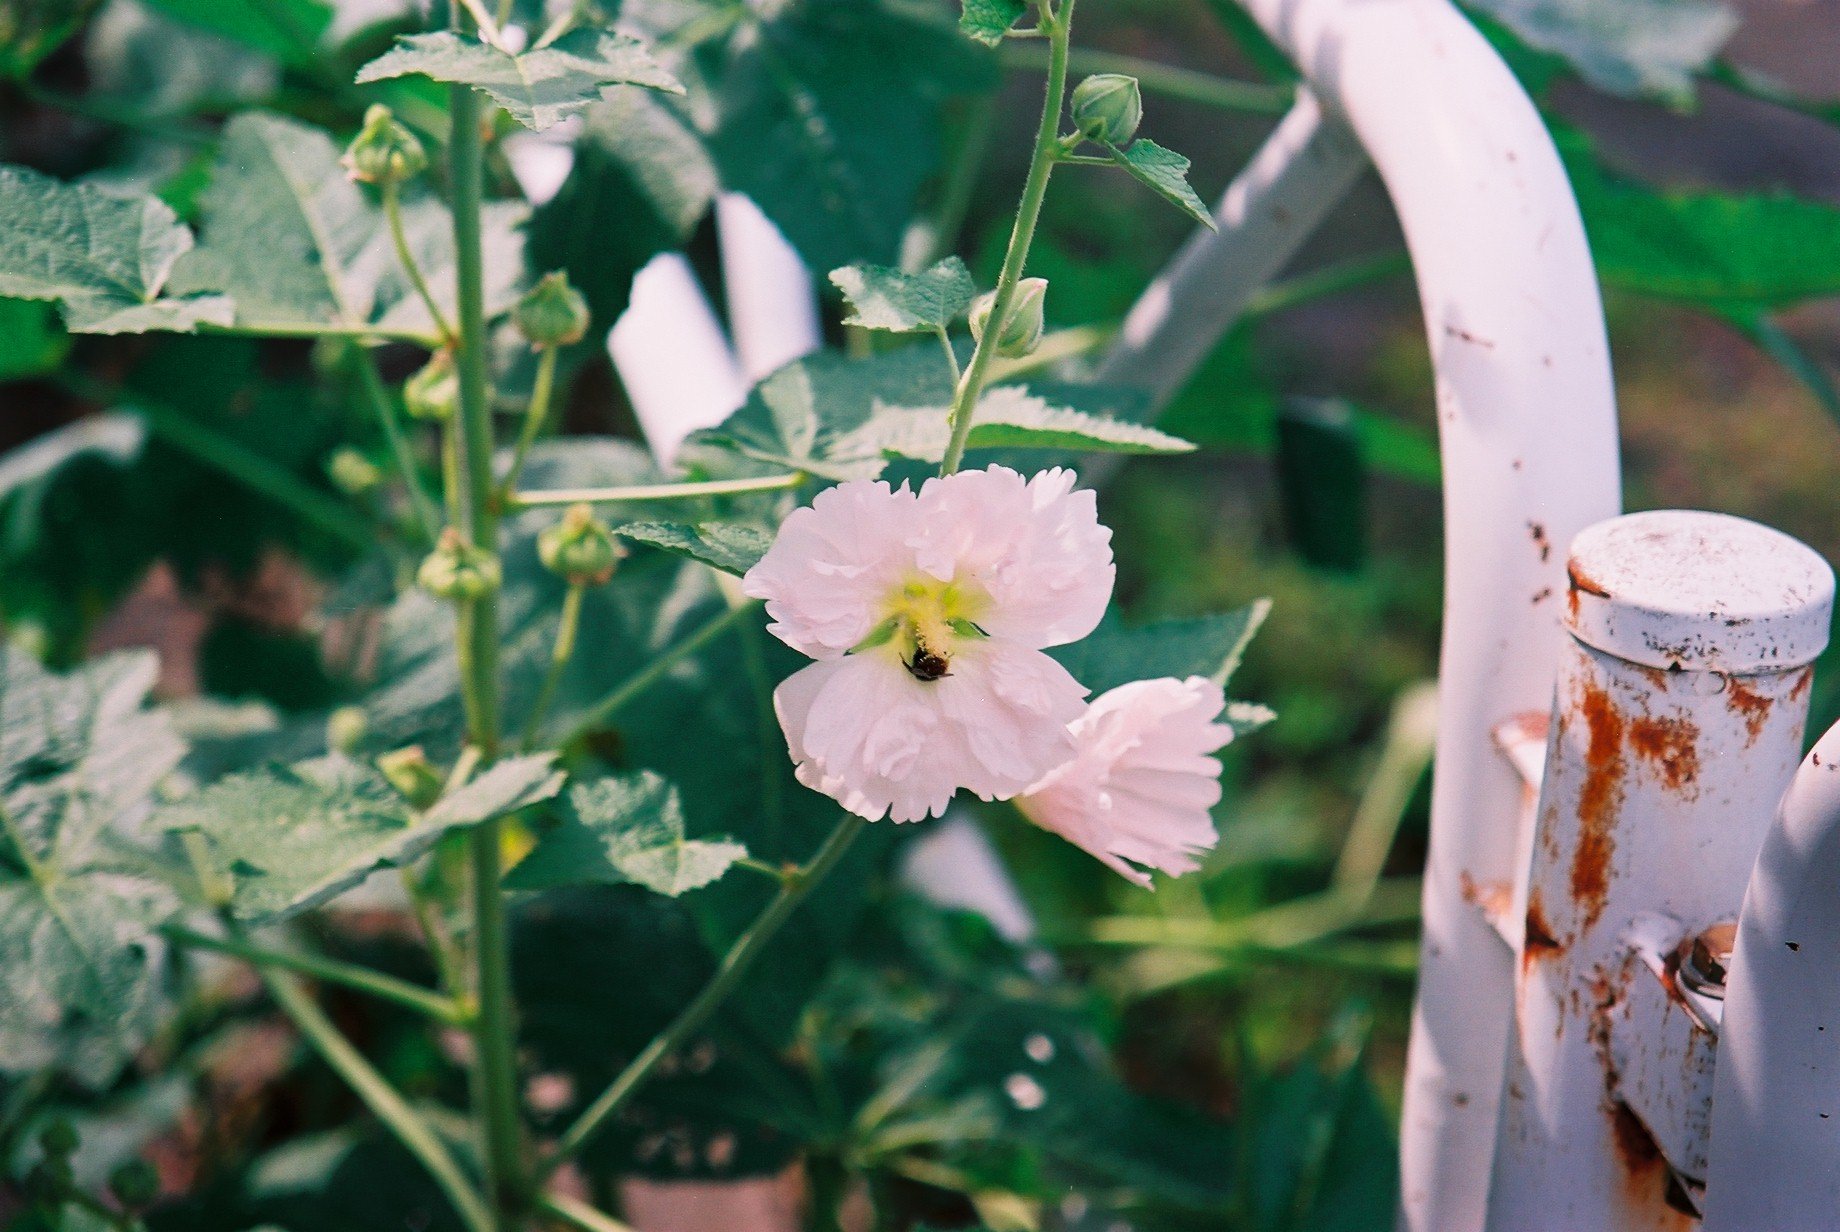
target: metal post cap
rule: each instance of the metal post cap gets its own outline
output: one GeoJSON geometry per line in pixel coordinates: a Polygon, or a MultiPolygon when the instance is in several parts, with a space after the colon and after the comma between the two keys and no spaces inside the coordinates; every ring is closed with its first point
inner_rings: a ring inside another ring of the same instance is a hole
{"type": "Polygon", "coordinates": [[[1575,637],[1596,650],[1648,667],[1733,673],[1785,671],[1812,662],[1827,645],[1835,588],[1834,572],[1822,557],[1800,541],[1768,527],[1733,516],[1702,511],[1666,510],[1629,514],[1595,524],[1577,535],[1571,548],[1566,626],[1575,637]]]}

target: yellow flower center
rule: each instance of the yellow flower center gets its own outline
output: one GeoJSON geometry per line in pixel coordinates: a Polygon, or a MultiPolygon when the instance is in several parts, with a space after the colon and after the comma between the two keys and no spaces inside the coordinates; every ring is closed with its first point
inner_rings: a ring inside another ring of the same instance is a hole
{"type": "Polygon", "coordinates": [[[949,674],[954,642],[984,636],[976,624],[980,614],[988,608],[989,599],[983,588],[954,581],[943,582],[927,574],[914,575],[890,593],[884,607],[887,614],[864,646],[885,643],[891,647],[911,674],[923,681],[936,680],[949,674]]]}

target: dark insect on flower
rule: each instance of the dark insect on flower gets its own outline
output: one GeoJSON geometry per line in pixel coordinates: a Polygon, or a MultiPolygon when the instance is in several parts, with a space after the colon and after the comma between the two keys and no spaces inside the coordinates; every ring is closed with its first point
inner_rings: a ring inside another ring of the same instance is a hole
{"type": "Polygon", "coordinates": [[[929,682],[938,680],[950,674],[950,664],[948,659],[920,646],[911,660],[903,660],[907,670],[918,680],[929,682]]]}

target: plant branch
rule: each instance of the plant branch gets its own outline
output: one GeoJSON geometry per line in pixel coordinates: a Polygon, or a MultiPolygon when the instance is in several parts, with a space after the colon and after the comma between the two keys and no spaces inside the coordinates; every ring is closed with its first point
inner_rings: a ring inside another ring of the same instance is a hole
{"type": "Polygon", "coordinates": [[[337,1029],[292,976],[258,965],[255,969],[273,998],[304,1038],[417,1159],[439,1185],[470,1232],[498,1232],[492,1214],[443,1142],[410,1105],[337,1029]]]}
{"type": "Polygon", "coordinates": [[[778,892],[750,927],[731,945],[710,982],[664,1031],[655,1037],[562,1135],[555,1153],[539,1168],[539,1178],[546,1177],[571,1158],[596,1134],[605,1121],[623,1107],[664,1059],[686,1043],[735,989],[755,960],[804,899],[830,873],[868,823],[854,814],[845,814],[817,852],[804,866],[786,876],[778,892]]]}
{"type": "Polygon", "coordinates": [[[589,503],[632,502],[709,497],[791,489],[801,485],[808,477],[799,471],[783,474],[740,479],[660,484],[517,492],[506,502],[510,509],[521,509],[589,503]]]}
{"type": "Polygon", "coordinates": [[[443,344],[451,347],[454,343],[454,333],[432,291],[408,242],[402,219],[399,183],[387,179],[382,185],[382,205],[398,261],[428,310],[443,344]]]}
{"type": "Polygon", "coordinates": [[[536,698],[533,702],[522,731],[521,743],[526,752],[534,749],[546,713],[574,651],[586,587],[581,582],[571,582],[565,595],[550,663],[536,698]]]}
{"type": "Polygon", "coordinates": [[[1076,0],[1065,0],[1058,14],[1051,16],[1044,4],[1041,19],[1048,38],[1050,53],[1042,113],[1027,177],[984,332],[957,387],[949,415],[950,437],[940,468],[940,475],[954,474],[961,463],[977,405],[1025,265],[1052,170],[1061,151],[1058,129],[1065,102],[1071,19],[1076,0]]]}
{"type": "Polygon", "coordinates": [[[628,703],[661,680],[678,664],[712,641],[757,607],[755,600],[733,606],[654,659],[595,704],[557,743],[563,747],[587,734],[609,719],[628,703]]]}
{"type": "Polygon", "coordinates": [[[388,393],[374,359],[366,349],[354,348],[360,381],[376,412],[379,422],[408,490],[416,521],[425,543],[431,546],[435,541],[441,522],[440,512],[422,482],[412,448],[402,426],[395,403],[388,393]]]}
{"type": "Polygon", "coordinates": [[[499,488],[501,505],[509,506],[528,454],[539,437],[548,418],[559,351],[555,345],[541,347],[533,388],[524,423],[507,473],[499,488]]]}
{"type": "Polygon", "coordinates": [[[241,936],[212,937],[177,925],[165,930],[168,937],[181,945],[231,956],[257,966],[290,971],[359,991],[395,1003],[448,1025],[466,1025],[470,1019],[464,1007],[454,999],[366,967],[309,954],[275,950],[252,943],[241,936]]]}

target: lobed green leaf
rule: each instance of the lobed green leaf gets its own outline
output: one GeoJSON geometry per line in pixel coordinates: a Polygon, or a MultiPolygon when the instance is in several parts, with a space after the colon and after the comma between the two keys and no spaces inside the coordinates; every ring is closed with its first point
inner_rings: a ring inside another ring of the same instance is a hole
{"type": "Polygon", "coordinates": [[[616,526],[613,531],[622,537],[698,561],[737,576],[745,574],[770,548],[774,536],[766,530],[749,524],[729,522],[704,522],[689,524],[649,522],[616,526]]]}
{"type": "MultiPolygon", "coordinates": [[[[1194,444],[1148,426],[1049,404],[1047,400],[1018,386],[1000,386],[987,392],[977,405],[967,443],[970,448],[1044,449],[1133,454],[1175,454],[1193,451],[1194,444]]],[[[868,422],[836,443],[836,458],[892,456],[937,463],[942,459],[950,436],[945,407],[877,407],[868,422]]]]}
{"type": "Polygon", "coordinates": [[[681,95],[684,86],[655,62],[640,40],[609,32],[578,28],[549,44],[519,54],[449,31],[402,36],[394,48],[362,67],[356,81],[366,83],[418,73],[438,81],[468,85],[484,92],[526,128],[541,131],[590,106],[618,85],[636,85],[681,95]]]}
{"type": "Polygon", "coordinates": [[[861,264],[837,268],[829,274],[830,281],[841,291],[852,311],[845,324],[874,330],[909,332],[943,329],[969,308],[977,293],[971,274],[960,259],[954,255],[915,275],[895,268],[861,264]]]}
{"type": "Polygon", "coordinates": [[[712,883],[748,853],[742,845],[727,839],[687,839],[682,805],[675,787],[653,772],[643,771],[574,785],[564,799],[559,822],[540,837],[537,847],[506,877],[507,887],[532,891],[585,884],[636,884],[671,898],[712,883]]]}
{"type": "Polygon", "coordinates": [[[1159,145],[1147,138],[1140,138],[1124,149],[1111,148],[1112,156],[1118,164],[1136,179],[1194,220],[1214,230],[1218,229],[1206,206],[1188,183],[1187,176],[1191,163],[1186,157],[1159,145]]]}
{"type": "Polygon", "coordinates": [[[70,331],[107,334],[167,330],[191,332],[201,324],[228,325],[232,318],[232,303],[216,287],[188,293],[169,291],[168,282],[179,259],[194,247],[192,234],[165,203],[156,198],[113,195],[88,184],[69,185],[25,168],[0,167],[0,296],[57,302],[70,331]]]}
{"type": "Polygon", "coordinates": [[[969,37],[988,46],[996,47],[1027,10],[1026,0],[963,0],[959,26],[960,30],[969,37]]]}
{"type": "Polygon", "coordinates": [[[554,770],[552,753],[502,760],[425,812],[417,813],[372,765],[337,755],[230,775],[168,810],[162,821],[167,829],[200,834],[214,870],[234,887],[229,908],[240,918],[263,922],[282,920],[325,903],[358,885],[378,869],[403,866],[419,857],[451,830],[483,822],[549,798],[560,789],[564,776],[554,770]]]}

